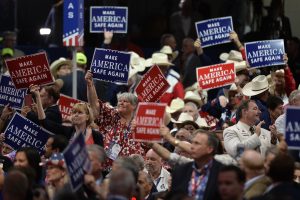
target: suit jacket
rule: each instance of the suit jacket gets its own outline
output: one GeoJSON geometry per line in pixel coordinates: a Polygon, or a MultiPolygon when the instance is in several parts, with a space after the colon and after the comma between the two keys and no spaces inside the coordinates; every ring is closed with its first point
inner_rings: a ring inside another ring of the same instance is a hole
{"type": "Polygon", "coordinates": [[[253,182],[249,187],[244,190],[244,198],[247,199],[251,199],[251,198],[259,196],[263,194],[266,190],[269,185],[271,185],[271,181],[267,176],[263,176],[253,182]]]}
{"type": "MultiPolygon", "coordinates": [[[[49,120],[56,123],[61,124],[62,122],[62,118],[61,113],[59,109],[59,106],[55,104],[55,105],[49,107],[44,110],[46,117],[47,118],[45,120],[49,121],[49,120]]],[[[37,124],[39,124],[39,121],[38,116],[35,112],[31,111],[28,114],[27,112],[26,118],[32,121],[37,124]]]]}
{"type": "MultiPolygon", "coordinates": [[[[189,184],[193,170],[193,166],[192,168],[194,162],[190,162],[182,165],[178,165],[173,171],[172,176],[172,182],[171,193],[181,193],[188,194],[188,190],[189,184]]],[[[213,160],[213,162],[208,179],[206,187],[204,194],[203,200],[216,200],[221,199],[218,191],[217,182],[219,169],[222,167],[222,164],[215,160],[213,160]]]]}
{"type": "Polygon", "coordinates": [[[267,149],[267,148],[271,147],[271,136],[270,132],[262,128],[261,133],[259,137],[254,133],[253,135],[250,131],[250,126],[244,123],[239,121],[236,125],[228,127],[223,131],[224,143],[225,148],[227,153],[233,157],[237,157],[237,148],[238,144],[242,143],[246,149],[255,149],[259,150],[262,155],[264,156],[267,149]]]}
{"type": "Polygon", "coordinates": [[[300,198],[300,185],[294,182],[283,182],[281,183],[270,190],[270,191],[259,197],[253,198],[253,200],[282,200],[286,199],[291,200],[299,200],[300,198]]]}

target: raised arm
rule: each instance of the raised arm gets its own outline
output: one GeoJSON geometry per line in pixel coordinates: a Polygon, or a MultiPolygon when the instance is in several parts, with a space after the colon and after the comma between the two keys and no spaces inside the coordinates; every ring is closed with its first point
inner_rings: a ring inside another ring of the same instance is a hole
{"type": "Polygon", "coordinates": [[[232,31],[230,34],[230,38],[236,46],[240,52],[242,52],[244,48],[243,44],[241,43],[237,34],[235,31],[232,31]]]}
{"type": "Polygon", "coordinates": [[[36,103],[37,109],[38,119],[40,120],[44,120],[46,117],[45,113],[43,109],[42,103],[39,90],[40,90],[40,87],[36,85],[30,85],[30,87],[29,88],[31,93],[35,95],[36,99],[36,103]]]}
{"type": "Polygon", "coordinates": [[[99,110],[100,106],[99,104],[97,95],[95,86],[93,80],[93,76],[90,70],[86,72],[85,79],[87,83],[87,95],[88,101],[91,107],[95,118],[97,118],[99,115],[99,110]]]}

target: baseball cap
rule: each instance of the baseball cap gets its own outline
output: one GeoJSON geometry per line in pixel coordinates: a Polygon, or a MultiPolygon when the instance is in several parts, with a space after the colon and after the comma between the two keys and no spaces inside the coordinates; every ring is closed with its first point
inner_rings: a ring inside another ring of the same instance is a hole
{"type": "Polygon", "coordinates": [[[78,64],[86,64],[87,62],[87,58],[83,53],[79,52],[76,54],[76,60],[78,64]]]}

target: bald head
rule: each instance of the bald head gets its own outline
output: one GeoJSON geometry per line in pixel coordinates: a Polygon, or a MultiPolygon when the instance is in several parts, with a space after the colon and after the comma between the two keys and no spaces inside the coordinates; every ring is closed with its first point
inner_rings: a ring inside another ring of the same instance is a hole
{"type": "Polygon", "coordinates": [[[162,161],[161,157],[157,154],[151,149],[146,153],[146,155],[145,166],[149,173],[153,176],[155,173],[155,175],[160,173],[160,171],[162,167],[162,161]]]}
{"type": "Polygon", "coordinates": [[[258,151],[250,150],[246,150],[243,154],[240,161],[241,167],[242,168],[247,172],[248,171],[253,171],[259,173],[264,172],[264,160],[260,153],[256,152],[258,151]]]}

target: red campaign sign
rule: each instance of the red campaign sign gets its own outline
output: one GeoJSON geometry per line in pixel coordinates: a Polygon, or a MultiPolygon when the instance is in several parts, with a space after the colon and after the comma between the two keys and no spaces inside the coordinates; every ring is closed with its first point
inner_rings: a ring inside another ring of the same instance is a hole
{"type": "Polygon", "coordinates": [[[143,101],[144,102],[157,102],[170,86],[168,82],[161,71],[158,66],[155,65],[145,74],[140,82],[136,88],[135,92],[137,93],[139,100],[143,101]]]}
{"type": "Polygon", "coordinates": [[[81,101],[77,99],[75,99],[71,97],[63,95],[60,95],[60,98],[58,102],[59,108],[60,111],[63,119],[66,120],[67,120],[70,115],[71,117],[71,112],[74,105],[74,104],[82,102],[83,101],[81,101]]]}
{"type": "Polygon", "coordinates": [[[134,139],[137,141],[147,142],[151,141],[162,142],[162,139],[159,132],[160,127],[164,120],[163,119],[164,117],[166,104],[156,103],[147,103],[141,102],[143,103],[139,103],[135,119],[136,121],[136,130],[134,134],[134,139]]]}
{"type": "Polygon", "coordinates": [[[235,82],[235,71],[234,64],[232,63],[228,63],[226,64],[221,64],[213,65],[205,67],[200,67],[196,69],[197,73],[197,78],[199,86],[203,89],[210,89],[220,87],[231,84],[235,82]]]}
{"type": "Polygon", "coordinates": [[[43,85],[48,84],[54,82],[50,71],[48,62],[47,57],[45,52],[41,52],[43,53],[39,53],[7,60],[5,62],[9,72],[12,80],[14,84],[17,89],[26,88],[30,88],[28,87],[32,84],[39,85],[43,85]]]}

